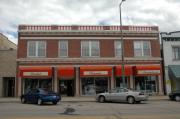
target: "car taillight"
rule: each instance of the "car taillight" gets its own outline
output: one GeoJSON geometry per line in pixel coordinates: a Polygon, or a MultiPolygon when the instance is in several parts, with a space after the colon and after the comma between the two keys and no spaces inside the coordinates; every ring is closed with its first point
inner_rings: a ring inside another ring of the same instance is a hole
{"type": "Polygon", "coordinates": [[[139,95],[144,95],[144,93],[139,93],[139,95]]]}

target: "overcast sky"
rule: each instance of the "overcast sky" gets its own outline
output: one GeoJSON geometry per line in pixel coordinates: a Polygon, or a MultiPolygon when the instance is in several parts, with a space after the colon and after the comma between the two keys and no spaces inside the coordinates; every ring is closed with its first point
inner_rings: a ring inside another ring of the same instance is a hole
{"type": "MultiPolygon", "coordinates": [[[[119,25],[119,10],[118,5],[121,0],[0,0],[0,32],[7,36],[9,39],[15,43],[17,43],[17,28],[19,24],[43,24],[47,25],[51,24],[64,25],[119,25]]],[[[123,25],[156,25],[160,27],[160,31],[176,31],[180,30],[180,0],[126,0],[122,6],[122,17],[123,25]]]]}

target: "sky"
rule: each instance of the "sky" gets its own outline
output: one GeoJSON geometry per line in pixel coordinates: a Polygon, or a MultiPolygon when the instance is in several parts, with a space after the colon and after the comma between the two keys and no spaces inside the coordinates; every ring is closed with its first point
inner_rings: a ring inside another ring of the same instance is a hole
{"type": "MultiPolygon", "coordinates": [[[[11,41],[17,44],[17,40],[18,34],[17,36],[18,25],[22,24],[45,25],[119,25],[119,4],[122,0],[0,0],[0,32],[7,36],[11,41]]],[[[180,0],[126,0],[122,5],[122,21],[123,25],[142,25],[159,26],[159,30],[162,32],[180,31],[180,0]]]]}

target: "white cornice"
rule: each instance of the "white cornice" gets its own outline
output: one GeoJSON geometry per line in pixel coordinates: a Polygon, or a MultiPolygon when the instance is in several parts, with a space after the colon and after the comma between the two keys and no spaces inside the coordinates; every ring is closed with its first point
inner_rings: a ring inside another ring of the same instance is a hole
{"type": "MultiPolygon", "coordinates": [[[[84,39],[82,40],[91,39],[120,39],[120,37],[20,37],[20,39],[27,40],[42,40],[40,39],[47,40],[53,40],[51,39],[55,40],[66,39],[68,40],[69,39],[84,39]]],[[[158,38],[156,37],[123,37],[123,39],[127,39],[132,40],[130,39],[135,40],[158,40],[158,38]]]]}

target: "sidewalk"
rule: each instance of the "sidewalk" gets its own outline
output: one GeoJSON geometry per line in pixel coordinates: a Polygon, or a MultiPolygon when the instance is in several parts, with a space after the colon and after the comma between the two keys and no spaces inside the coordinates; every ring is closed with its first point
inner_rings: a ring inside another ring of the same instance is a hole
{"type": "MultiPolygon", "coordinates": [[[[87,96],[89,97],[81,96],[79,97],[62,97],[62,100],[60,101],[65,102],[92,102],[96,101],[95,98],[96,97],[91,97],[87,96]]],[[[14,97],[7,98],[1,97],[0,97],[0,103],[16,103],[20,102],[20,98],[14,97]]],[[[149,101],[155,101],[164,100],[168,100],[168,96],[150,96],[149,99],[149,101]]]]}

